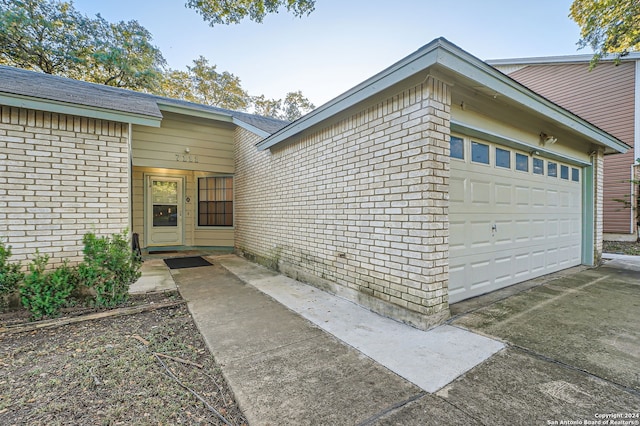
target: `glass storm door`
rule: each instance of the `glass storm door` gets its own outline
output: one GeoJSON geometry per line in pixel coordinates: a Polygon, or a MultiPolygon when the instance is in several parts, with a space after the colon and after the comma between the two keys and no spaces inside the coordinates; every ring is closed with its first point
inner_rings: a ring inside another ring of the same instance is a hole
{"type": "Polygon", "coordinates": [[[182,204],[183,180],[180,178],[173,178],[157,177],[149,176],[146,187],[147,193],[147,200],[146,219],[148,236],[147,240],[148,246],[164,246],[183,245],[182,204]]]}

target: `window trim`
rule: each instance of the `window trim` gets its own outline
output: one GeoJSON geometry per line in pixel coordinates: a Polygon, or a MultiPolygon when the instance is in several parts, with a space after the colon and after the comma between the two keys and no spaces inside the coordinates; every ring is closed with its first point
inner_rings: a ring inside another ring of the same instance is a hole
{"type": "Polygon", "coordinates": [[[450,152],[449,156],[451,160],[452,159],[460,161],[466,161],[467,157],[465,154],[466,154],[466,142],[465,138],[460,136],[454,135],[450,135],[450,152]],[[455,157],[451,155],[452,150],[451,149],[451,143],[453,138],[454,138],[461,141],[462,145],[462,157],[455,157]]]}
{"type": "Polygon", "coordinates": [[[231,174],[205,174],[199,175],[199,174],[195,176],[195,194],[194,198],[195,206],[194,229],[199,230],[215,231],[216,230],[230,230],[235,229],[236,220],[235,181],[235,175],[231,174]],[[232,217],[233,225],[229,226],[225,225],[199,225],[199,210],[200,206],[199,191],[199,180],[209,178],[227,178],[229,177],[233,179],[233,195],[232,200],[233,210],[232,217]]]}
{"type": "Polygon", "coordinates": [[[470,145],[470,157],[469,159],[470,163],[478,164],[480,165],[491,166],[491,144],[487,143],[479,142],[480,141],[471,140],[470,145]],[[487,149],[487,162],[475,161],[473,158],[473,150],[474,144],[485,146],[487,149]]]}

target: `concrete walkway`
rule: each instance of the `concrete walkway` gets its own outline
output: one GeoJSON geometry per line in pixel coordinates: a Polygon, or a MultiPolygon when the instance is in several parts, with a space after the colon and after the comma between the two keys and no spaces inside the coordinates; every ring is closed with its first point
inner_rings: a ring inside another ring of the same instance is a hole
{"type": "Polygon", "coordinates": [[[234,255],[208,256],[213,266],[168,271],[164,264],[147,264],[147,270],[166,283],[175,282],[187,303],[194,319],[251,425],[322,425],[326,424],[365,425],[557,424],[561,421],[594,421],[598,413],[639,412],[640,403],[640,326],[637,321],[637,308],[640,304],[640,257],[607,257],[601,269],[576,268],[509,290],[511,294],[485,296],[451,306],[456,316],[446,325],[424,332],[379,316],[352,303],[277,274],[234,255]]]}

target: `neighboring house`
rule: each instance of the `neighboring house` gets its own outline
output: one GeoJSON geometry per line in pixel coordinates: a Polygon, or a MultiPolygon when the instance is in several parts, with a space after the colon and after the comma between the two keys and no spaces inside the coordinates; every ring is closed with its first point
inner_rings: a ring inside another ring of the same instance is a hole
{"type": "Polygon", "coordinates": [[[58,261],[81,259],[82,235],[91,229],[103,235],[129,227],[139,235],[143,249],[205,247],[226,247],[384,314],[424,329],[441,322],[449,315],[448,304],[575,265],[598,263],[602,248],[602,166],[604,155],[627,151],[628,147],[618,139],[528,89],[442,38],[436,40],[290,125],[275,120],[0,66],[0,233],[23,259],[38,248],[58,261]]]}
{"type": "Polygon", "coordinates": [[[612,59],[601,60],[596,67],[590,70],[591,55],[585,55],[495,60],[487,62],[524,85],[552,101],[589,121],[634,148],[625,153],[607,156],[605,160],[604,187],[604,240],[630,240],[634,241],[638,239],[638,186],[631,183],[640,178],[640,166],[636,161],[640,156],[640,143],[635,142],[640,139],[640,53],[631,53],[621,59],[617,65],[612,59]]]}

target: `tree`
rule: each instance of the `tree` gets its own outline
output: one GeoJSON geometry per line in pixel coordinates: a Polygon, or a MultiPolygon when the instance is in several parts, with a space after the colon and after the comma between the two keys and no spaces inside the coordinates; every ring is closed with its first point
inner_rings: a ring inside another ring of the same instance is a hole
{"type": "Polygon", "coordinates": [[[186,7],[196,10],[211,26],[218,24],[236,24],[246,17],[255,22],[261,23],[267,13],[277,13],[279,8],[285,6],[288,12],[292,12],[297,17],[301,17],[309,14],[315,10],[315,0],[187,0],[186,7]]]}
{"type": "Polygon", "coordinates": [[[301,117],[316,107],[303,95],[301,91],[291,92],[286,94],[284,101],[280,99],[266,99],[264,95],[252,97],[252,101],[254,113],[263,116],[289,121],[293,121],[301,117]]]}
{"type": "Polygon", "coordinates": [[[205,57],[201,56],[193,61],[194,67],[187,67],[191,76],[197,98],[199,103],[218,106],[224,108],[235,110],[243,110],[247,108],[250,98],[247,92],[242,89],[240,79],[236,76],[226,71],[218,73],[215,65],[209,65],[208,61],[205,57]]]}
{"type": "Polygon", "coordinates": [[[98,15],[91,19],[77,12],[71,2],[40,0],[0,0],[0,63],[92,82],[138,90],[152,91],[158,89],[165,61],[159,49],[151,44],[151,34],[136,21],[122,22],[111,24],[98,15]]]}
{"type": "Polygon", "coordinates": [[[601,57],[611,54],[618,60],[633,50],[640,48],[640,2],[636,0],[574,0],[570,10],[570,17],[581,27],[581,38],[578,44],[580,48],[587,46],[592,47],[595,53],[592,62],[592,67],[601,57]]]}
{"type": "Polygon", "coordinates": [[[282,105],[282,101],[273,99],[266,99],[264,95],[252,97],[252,102],[255,114],[265,116],[265,117],[280,118],[282,105]]]}
{"type": "Polygon", "coordinates": [[[233,74],[226,71],[218,73],[215,65],[210,65],[205,57],[201,56],[193,62],[193,66],[187,66],[187,71],[169,70],[166,74],[159,94],[177,99],[234,110],[244,110],[249,106],[251,99],[247,92],[242,88],[240,79],[233,74]]]}
{"type": "Polygon", "coordinates": [[[311,111],[315,108],[315,105],[309,101],[306,97],[305,98],[300,90],[296,92],[290,92],[285,96],[284,103],[284,108],[283,115],[285,120],[293,121],[299,118],[303,115],[311,111]]]}

